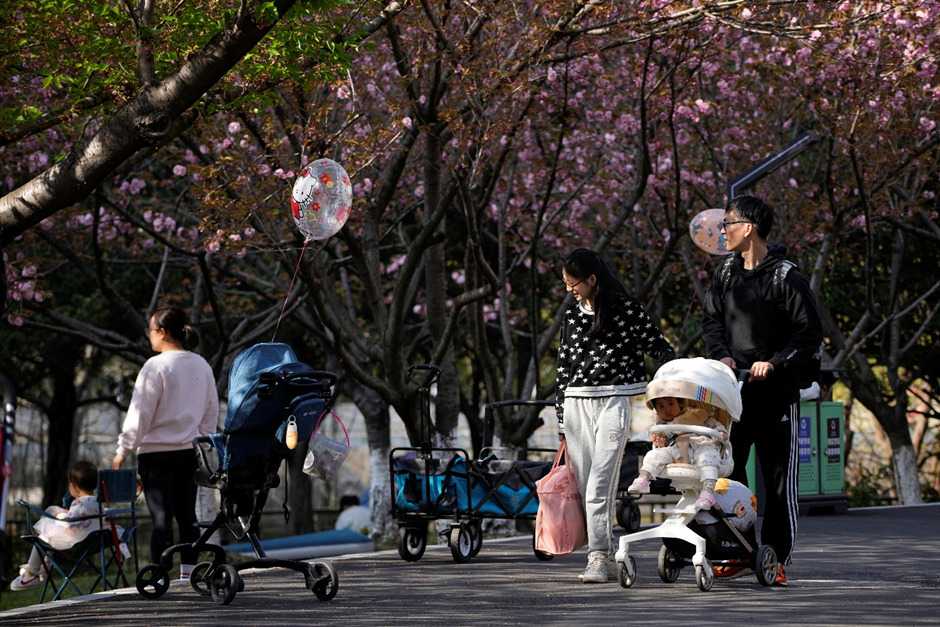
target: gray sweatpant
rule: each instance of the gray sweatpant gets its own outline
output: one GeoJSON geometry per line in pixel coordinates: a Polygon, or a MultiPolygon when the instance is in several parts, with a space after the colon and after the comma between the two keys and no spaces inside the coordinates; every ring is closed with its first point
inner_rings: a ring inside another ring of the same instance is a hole
{"type": "Polygon", "coordinates": [[[564,402],[564,428],[569,458],[577,480],[585,510],[589,551],[602,551],[608,554],[612,553],[614,545],[612,536],[613,514],[626,435],[631,423],[631,401],[629,396],[583,397],[566,396],[564,402]]]}

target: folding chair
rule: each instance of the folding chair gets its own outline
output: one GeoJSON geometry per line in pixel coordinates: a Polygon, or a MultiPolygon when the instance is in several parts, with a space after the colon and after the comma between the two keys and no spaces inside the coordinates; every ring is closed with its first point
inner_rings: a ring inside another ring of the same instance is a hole
{"type": "MultiPolygon", "coordinates": [[[[127,586],[127,579],[123,569],[125,557],[121,549],[121,542],[129,547],[133,545],[134,573],[137,569],[136,507],[137,485],[136,469],[100,470],[98,476],[98,514],[70,519],[64,524],[78,524],[90,520],[95,520],[92,531],[82,540],[67,549],[56,549],[37,535],[20,536],[35,547],[43,559],[43,583],[39,603],[45,602],[47,594],[52,593],[50,600],[58,600],[69,589],[79,596],[94,593],[100,584],[102,590],[115,589],[121,584],[127,586]],[[84,586],[77,578],[80,574],[96,575],[91,585],[84,586]],[[116,517],[131,523],[119,532],[116,517]],[[114,566],[115,574],[109,578],[108,571],[114,566]],[[121,509],[113,505],[128,504],[121,509]]],[[[27,528],[32,529],[34,522],[40,518],[56,518],[46,511],[18,499],[17,503],[25,508],[27,528]]]]}
{"type": "Polygon", "coordinates": [[[102,554],[108,557],[103,570],[105,574],[105,589],[118,588],[119,581],[123,587],[128,587],[128,578],[124,570],[125,559],[132,556],[134,569],[129,573],[131,582],[139,569],[137,537],[137,501],[140,491],[136,469],[123,469],[119,470],[103,469],[98,472],[98,495],[99,510],[104,518],[101,522],[109,533],[108,537],[102,540],[102,554]],[[116,565],[117,569],[113,578],[108,582],[106,575],[111,565],[116,565]],[[121,549],[122,543],[131,551],[126,558],[121,549]],[[123,522],[123,533],[119,532],[117,521],[123,522]]]}

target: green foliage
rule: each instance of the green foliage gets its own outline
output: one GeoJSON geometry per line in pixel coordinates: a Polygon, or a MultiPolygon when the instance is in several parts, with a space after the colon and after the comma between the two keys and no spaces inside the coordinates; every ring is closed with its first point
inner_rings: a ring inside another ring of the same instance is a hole
{"type": "Polygon", "coordinates": [[[890,465],[882,465],[875,468],[860,467],[854,481],[846,485],[849,507],[865,507],[878,506],[895,503],[897,499],[893,493],[894,489],[894,478],[893,471],[890,465]]]}

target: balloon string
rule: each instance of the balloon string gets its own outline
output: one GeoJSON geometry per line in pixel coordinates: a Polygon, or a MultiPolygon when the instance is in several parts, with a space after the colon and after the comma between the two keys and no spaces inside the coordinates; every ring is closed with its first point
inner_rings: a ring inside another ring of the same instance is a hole
{"type": "MultiPolygon", "coordinates": [[[[678,337],[676,348],[679,349],[686,325],[688,321],[689,317],[696,298],[696,291],[693,289],[692,297],[682,326],[680,330],[679,339],[678,337]]],[[[709,256],[706,256],[702,267],[700,271],[704,271],[709,259],[709,256]]]]}
{"type": "Polygon", "coordinates": [[[299,270],[302,259],[307,245],[308,239],[305,238],[303,246],[291,281],[288,290],[285,300],[274,331],[274,334],[271,341],[275,341],[280,324],[285,312],[291,291],[299,270]]]}

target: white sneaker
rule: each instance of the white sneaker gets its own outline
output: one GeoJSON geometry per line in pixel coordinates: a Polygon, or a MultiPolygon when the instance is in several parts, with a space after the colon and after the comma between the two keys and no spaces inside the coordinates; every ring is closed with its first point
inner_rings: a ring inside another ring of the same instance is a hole
{"type": "Polygon", "coordinates": [[[591,551],[588,556],[588,564],[581,578],[584,583],[606,583],[608,580],[608,559],[606,553],[602,551],[591,551]]]}
{"type": "Polygon", "coordinates": [[[39,586],[41,582],[39,574],[30,573],[25,566],[20,569],[19,576],[14,579],[10,584],[10,590],[15,591],[23,590],[33,588],[39,586]]]}
{"type": "MultiPolygon", "coordinates": [[[[614,559],[609,557],[608,559],[607,570],[608,579],[611,580],[617,579],[618,575],[619,566],[614,559]]],[[[584,577],[584,571],[577,576],[579,580],[583,581],[584,577]]]]}

